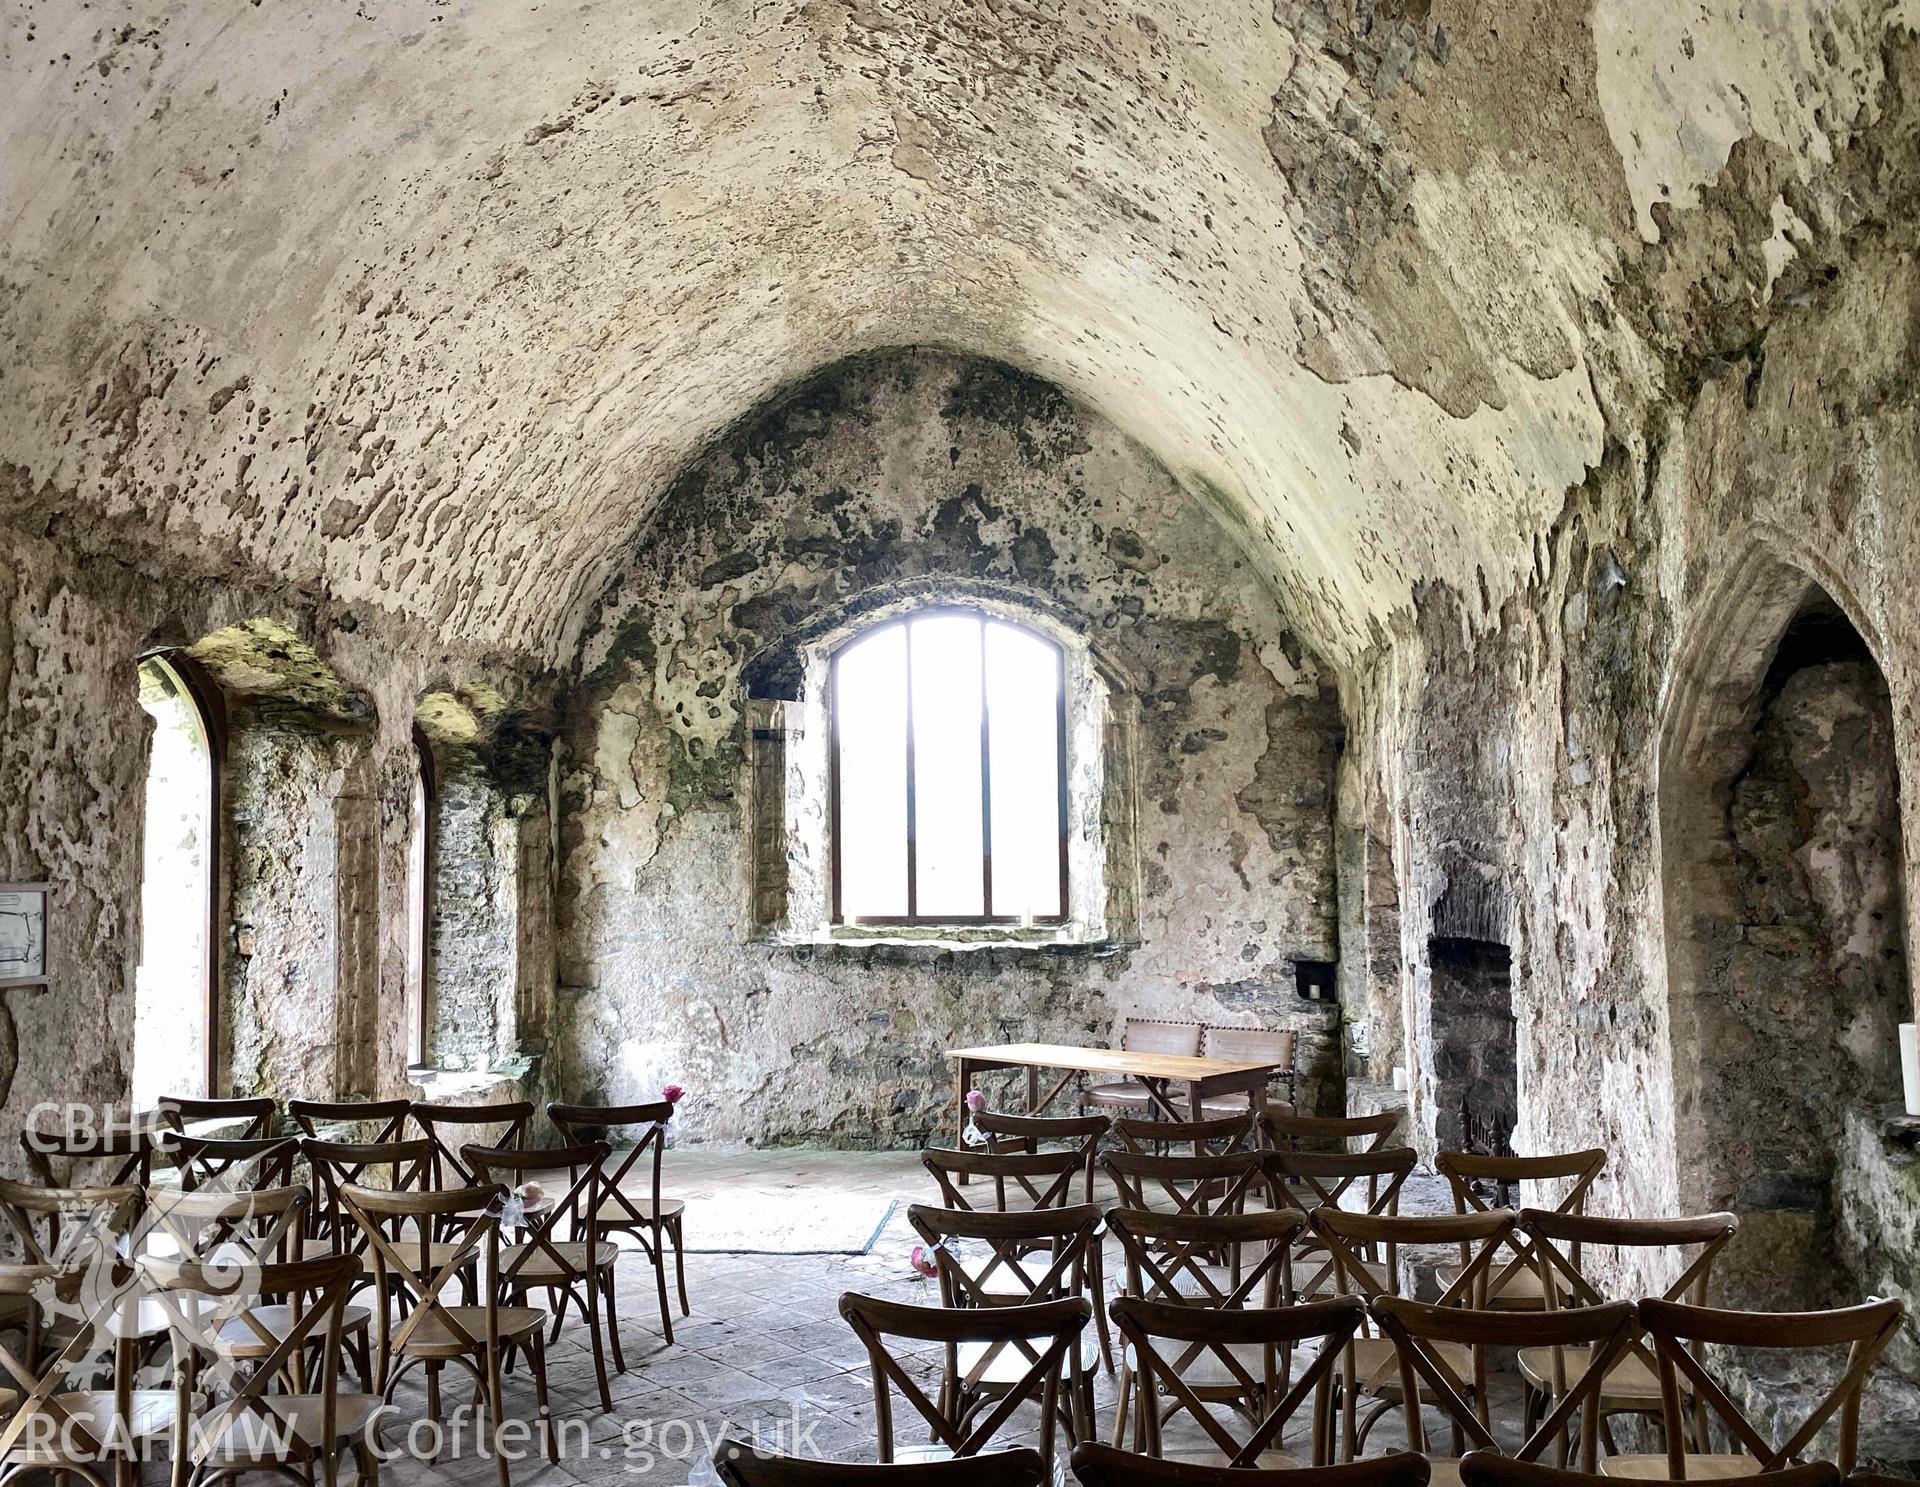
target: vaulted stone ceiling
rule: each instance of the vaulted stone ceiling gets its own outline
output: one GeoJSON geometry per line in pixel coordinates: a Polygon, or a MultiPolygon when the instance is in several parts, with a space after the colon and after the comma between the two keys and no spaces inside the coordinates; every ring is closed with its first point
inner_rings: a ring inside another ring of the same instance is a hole
{"type": "Polygon", "coordinates": [[[1533,539],[1612,438],[1633,440],[1688,358],[1750,333],[1847,230],[1862,187],[1832,164],[1881,111],[1891,32],[1920,18],[1920,3],[1566,0],[1140,0],[792,0],[788,3],[450,0],[216,4],[203,0],[8,0],[0,138],[0,516],[179,570],[219,575],[240,565],[432,620],[460,639],[563,662],[585,606],[680,464],[726,423],[821,363],[874,346],[925,341],[995,355],[1054,380],[1122,425],[1246,536],[1299,624],[1337,660],[1376,640],[1424,579],[1447,580],[1489,611],[1535,562],[1533,539]]]}

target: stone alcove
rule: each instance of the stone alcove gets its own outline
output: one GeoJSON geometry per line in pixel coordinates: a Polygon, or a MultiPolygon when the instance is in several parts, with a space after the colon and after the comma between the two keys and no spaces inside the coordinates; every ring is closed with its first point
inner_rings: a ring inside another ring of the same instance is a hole
{"type": "Polygon", "coordinates": [[[1912,1008],[1904,945],[1898,773],[1888,686],[1868,642],[1828,590],[1796,569],[1756,555],[1731,585],[1686,657],[1662,764],[1661,823],[1675,1083],[1679,1196],[1688,1210],[1728,1209],[1740,1218],[1741,1231],[1719,1271],[1722,1302],[1778,1308],[1832,1304],[1856,1289],[1831,1257],[1857,1270],[1863,1257],[1840,1223],[1835,1193],[1846,1181],[1850,1126],[1899,1094],[1895,1026],[1912,1008]]]}
{"type": "Polygon", "coordinates": [[[1445,887],[1432,906],[1426,958],[1429,976],[1428,1014],[1434,1139],[1438,1150],[1508,1154],[1519,1119],[1518,1054],[1513,1002],[1513,958],[1506,940],[1507,907],[1494,878],[1460,863],[1450,870],[1445,887]]]}

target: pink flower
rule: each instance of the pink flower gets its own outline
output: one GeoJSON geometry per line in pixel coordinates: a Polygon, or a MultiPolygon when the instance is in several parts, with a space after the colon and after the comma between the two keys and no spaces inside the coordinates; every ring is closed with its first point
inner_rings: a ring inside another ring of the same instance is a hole
{"type": "Polygon", "coordinates": [[[909,1258],[910,1265],[920,1280],[936,1276],[938,1272],[937,1264],[923,1245],[915,1245],[911,1251],[909,1258]]]}
{"type": "Polygon", "coordinates": [[[976,1089],[967,1091],[965,1102],[970,1111],[977,1112],[985,1106],[986,1098],[982,1091],[976,1089]]]}
{"type": "Polygon", "coordinates": [[[677,1084],[671,1083],[663,1086],[661,1093],[663,1099],[670,1104],[676,1104],[684,1098],[685,1092],[684,1088],[677,1084]]]}

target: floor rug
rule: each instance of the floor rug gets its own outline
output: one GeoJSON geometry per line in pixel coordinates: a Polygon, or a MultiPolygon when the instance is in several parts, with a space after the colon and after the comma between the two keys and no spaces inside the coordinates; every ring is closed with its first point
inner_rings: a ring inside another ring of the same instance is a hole
{"type": "Polygon", "coordinates": [[[710,1254],[825,1255],[863,1255],[870,1251],[897,1209],[897,1201],[877,1196],[811,1191],[785,1191],[718,1185],[710,1195],[689,1197],[685,1224],[688,1253],[710,1254]]]}

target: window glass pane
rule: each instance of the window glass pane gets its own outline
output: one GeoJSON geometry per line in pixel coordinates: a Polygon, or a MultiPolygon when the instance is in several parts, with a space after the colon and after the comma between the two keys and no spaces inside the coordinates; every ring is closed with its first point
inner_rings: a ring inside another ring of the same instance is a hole
{"type": "Polygon", "coordinates": [[[895,623],[876,630],[838,653],[834,691],[839,741],[839,844],[843,918],[904,915],[907,911],[906,806],[906,651],[904,626],[895,623]]]}
{"type": "Polygon", "coordinates": [[[990,621],[986,638],[991,781],[993,899],[996,914],[1029,914],[1036,918],[1060,915],[1058,725],[1060,653],[1046,641],[1010,625],[990,621]]]}
{"type": "Polygon", "coordinates": [[[975,615],[945,613],[912,621],[913,702],[916,785],[917,914],[924,917],[980,915],[984,909],[980,750],[981,621],[975,615]]]}

